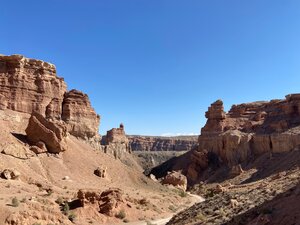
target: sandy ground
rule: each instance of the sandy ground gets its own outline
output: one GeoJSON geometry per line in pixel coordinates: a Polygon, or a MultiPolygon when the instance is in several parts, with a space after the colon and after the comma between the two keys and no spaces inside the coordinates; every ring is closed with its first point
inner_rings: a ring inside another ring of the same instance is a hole
{"type": "MultiPolygon", "coordinates": [[[[130,222],[126,224],[133,225],[147,225],[151,224],[156,225],[164,225],[168,223],[174,215],[175,214],[170,214],[170,215],[164,218],[154,220],[140,221],[130,222]]],[[[192,194],[188,192],[187,193],[188,195],[192,197],[192,204],[204,202],[205,200],[204,198],[198,195],[192,194]]],[[[117,224],[117,225],[121,225],[122,224],[117,224]]],[[[125,223],[121,223],[123,224],[125,223]]]]}
{"type": "MultiPolygon", "coordinates": [[[[15,225],[31,225],[36,222],[42,225],[54,224],[60,221],[66,224],[71,224],[67,217],[63,215],[58,204],[54,202],[60,198],[69,201],[75,200],[79,189],[101,192],[111,188],[118,188],[122,190],[123,196],[129,206],[123,206],[126,213],[126,219],[130,221],[155,220],[159,218],[167,218],[173,213],[181,210],[191,205],[194,197],[188,196],[183,198],[176,189],[163,186],[144,176],[141,172],[123,164],[120,160],[93,148],[72,136],[68,137],[68,143],[69,149],[65,152],[56,155],[46,154],[35,155],[29,151],[29,146],[24,139],[24,131],[28,122],[28,115],[11,111],[7,112],[0,111],[0,153],[6,148],[6,154],[0,154],[0,171],[7,169],[15,169],[21,173],[20,180],[8,180],[0,179],[0,225],[4,224],[4,221],[9,217],[10,221],[19,220],[15,225]],[[94,175],[94,170],[100,166],[107,167],[107,178],[100,178],[94,175]],[[17,207],[12,207],[10,204],[15,196],[20,203],[17,207]],[[144,199],[146,203],[141,205],[139,202],[144,199]],[[47,189],[51,189],[51,193],[47,193],[47,189]]],[[[119,223],[122,221],[114,217],[108,217],[90,209],[77,208],[79,209],[70,210],[77,215],[75,224],[85,225],[86,224],[100,224],[119,223]]],[[[12,222],[5,224],[14,224],[12,222]]]]}

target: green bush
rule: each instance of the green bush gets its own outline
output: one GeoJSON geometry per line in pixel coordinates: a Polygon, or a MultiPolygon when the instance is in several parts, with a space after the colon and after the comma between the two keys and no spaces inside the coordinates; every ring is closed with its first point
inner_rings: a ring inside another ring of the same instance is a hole
{"type": "Polygon", "coordinates": [[[187,197],[187,193],[183,190],[180,190],[179,192],[179,196],[182,197],[187,197]]]}
{"type": "Polygon", "coordinates": [[[19,201],[15,196],[12,200],[12,206],[14,207],[18,207],[19,205],[19,201]]]}
{"type": "Polygon", "coordinates": [[[116,218],[123,219],[126,217],[126,214],[124,210],[120,210],[115,216],[116,218]]]}
{"type": "Polygon", "coordinates": [[[68,215],[69,213],[70,208],[68,202],[65,202],[62,209],[64,215],[68,215]]]}

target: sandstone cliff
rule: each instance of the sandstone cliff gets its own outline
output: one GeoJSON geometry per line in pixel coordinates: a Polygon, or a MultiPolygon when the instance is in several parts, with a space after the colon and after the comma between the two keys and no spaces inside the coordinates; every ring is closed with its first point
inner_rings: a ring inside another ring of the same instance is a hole
{"type": "Polygon", "coordinates": [[[65,93],[62,108],[62,118],[68,125],[68,131],[73,135],[77,137],[86,138],[90,138],[98,135],[98,131],[100,120],[100,116],[96,114],[94,110],[91,106],[89,99],[87,95],[79,91],[73,89],[73,90],[65,93]]]}
{"type": "Polygon", "coordinates": [[[56,69],[54,65],[40,60],[30,59],[20,55],[13,55],[9,56],[0,56],[0,109],[7,109],[30,114],[35,111],[50,120],[62,120],[66,122],[68,132],[77,137],[84,138],[90,138],[98,135],[98,130],[100,119],[91,106],[87,95],[75,90],[67,92],[67,88],[63,78],[59,78],[56,73],[56,69]]]}
{"type": "Polygon", "coordinates": [[[154,168],[151,172],[157,177],[165,176],[167,172],[172,170],[181,171],[187,176],[190,185],[206,179],[218,168],[224,166],[228,168],[229,174],[233,174],[237,167],[242,171],[249,161],[257,159],[260,155],[267,155],[270,159],[276,154],[285,153],[300,149],[300,94],[287,95],[285,99],[280,100],[262,101],[237,105],[233,105],[229,112],[224,111],[223,103],[220,99],[210,105],[206,113],[207,123],[202,129],[198,141],[198,147],[188,153],[166,162],[161,166],[154,168]]]}
{"type": "Polygon", "coordinates": [[[132,151],[189,151],[196,147],[198,143],[198,136],[188,136],[166,137],[144,136],[131,135],[129,136],[128,137],[129,141],[129,145],[132,151]]]}
{"type": "Polygon", "coordinates": [[[247,161],[265,153],[271,154],[287,152],[299,149],[300,145],[300,94],[287,95],[284,100],[274,100],[267,102],[256,102],[238,105],[233,105],[228,113],[224,112],[223,103],[220,99],[211,105],[206,113],[207,123],[202,129],[199,138],[199,148],[193,152],[191,159],[191,164],[188,170],[188,177],[195,182],[203,170],[211,163],[228,165],[230,167],[247,161]]]}

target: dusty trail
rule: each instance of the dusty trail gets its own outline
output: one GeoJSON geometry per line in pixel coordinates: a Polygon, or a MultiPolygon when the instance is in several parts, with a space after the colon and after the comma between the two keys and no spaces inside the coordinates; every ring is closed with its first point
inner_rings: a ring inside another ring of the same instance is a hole
{"type": "MultiPolygon", "coordinates": [[[[168,223],[170,221],[174,214],[171,214],[171,215],[165,218],[153,220],[141,221],[132,222],[126,223],[129,225],[150,225],[148,224],[157,225],[164,225],[168,223]]],[[[198,195],[190,194],[192,193],[187,192],[188,195],[192,197],[193,197],[193,204],[203,202],[206,200],[204,198],[198,195]]],[[[121,223],[119,224],[123,224],[125,223],[121,223]]]]}

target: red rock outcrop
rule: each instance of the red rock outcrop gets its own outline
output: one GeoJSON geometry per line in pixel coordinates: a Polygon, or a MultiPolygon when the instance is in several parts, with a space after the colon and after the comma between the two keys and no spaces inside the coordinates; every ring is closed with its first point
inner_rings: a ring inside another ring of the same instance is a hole
{"type": "MultiPolygon", "coordinates": [[[[258,155],[266,153],[272,154],[275,153],[281,153],[291,151],[300,147],[300,94],[292,94],[286,96],[285,100],[273,100],[269,102],[264,101],[237,105],[233,105],[228,113],[224,112],[223,102],[219,100],[212,104],[206,113],[207,121],[206,125],[202,129],[199,138],[199,147],[198,152],[210,152],[216,155],[220,163],[227,164],[230,168],[244,162],[258,155]]],[[[200,160],[194,159],[196,154],[192,154],[193,158],[189,170],[188,177],[195,181],[203,169],[203,156],[200,160]]],[[[208,162],[211,159],[207,158],[208,162]]]]}
{"type": "Polygon", "coordinates": [[[56,123],[49,121],[46,119],[41,115],[37,113],[33,113],[29,120],[29,123],[26,129],[27,138],[29,142],[36,146],[41,142],[45,144],[48,151],[48,152],[53,153],[58,153],[67,150],[66,138],[67,136],[67,130],[65,125],[61,123],[56,123]]]}
{"type": "Polygon", "coordinates": [[[101,193],[99,192],[91,191],[79,190],[77,194],[78,199],[80,203],[81,207],[89,206],[93,206],[95,208],[101,213],[109,216],[113,216],[117,213],[121,206],[125,206],[125,200],[123,197],[123,192],[119,189],[114,188],[116,189],[109,189],[101,193]]]}
{"type": "Polygon", "coordinates": [[[67,123],[68,131],[73,135],[77,137],[86,138],[90,138],[98,135],[98,131],[100,120],[100,116],[96,114],[94,110],[91,106],[89,99],[87,95],[79,91],[73,89],[72,91],[66,92],[64,97],[62,109],[62,119],[67,123]]]}
{"type": "Polygon", "coordinates": [[[129,145],[132,151],[189,151],[196,147],[198,143],[198,136],[187,136],[167,137],[163,137],[141,136],[136,136],[130,135],[132,136],[128,136],[129,141],[129,145]]]}
{"type": "Polygon", "coordinates": [[[181,189],[185,191],[187,188],[187,180],[186,176],[178,172],[174,171],[173,171],[169,173],[162,179],[162,184],[165,184],[172,185],[181,189]]]}
{"type": "Polygon", "coordinates": [[[124,125],[122,124],[121,123],[119,128],[114,128],[108,131],[107,132],[106,136],[104,136],[102,140],[102,144],[105,145],[104,148],[104,152],[109,154],[114,155],[115,158],[117,158],[121,159],[124,154],[128,153],[132,152],[131,151],[128,144],[129,142],[125,132],[124,125]]]}
{"type": "Polygon", "coordinates": [[[66,85],[63,79],[56,76],[56,69],[54,65],[38,60],[25,58],[23,55],[12,55],[10,56],[0,56],[0,89],[1,109],[9,109],[30,114],[35,111],[45,116],[47,106],[50,104],[52,109],[51,116],[59,119],[62,111],[61,107],[66,89],[66,85]]]}
{"type": "Polygon", "coordinates": [[[95,112],[90,103],[87,95],[79,91],[73,90],[67,92],[67,88],[63,79],[57,76],[55,66],[49,63],[38,60],[26,58],[21,55],[13,55],[9,56],[0,56],[0,110],[10,109],[16,111],[30,114],[35,111],[51,121],[62,120],[66,122],[68,132],[77,137],[86,139],[98,136],[98,130],[100,118],[95,112]]]}
{"type": "Polygon", "coordinates": [[[124,126],[123,124],[120,124],[119,128],[114,128],[108,131],[107,132],[105,139],[106,144],[116,143],[127,144],[129,143],[128,139],[125,133],[124,126]]]}

